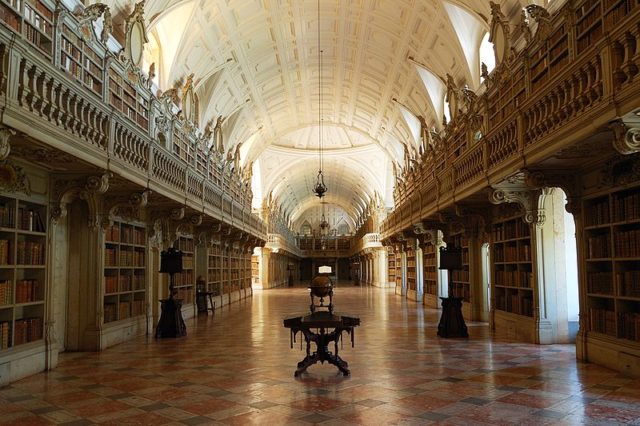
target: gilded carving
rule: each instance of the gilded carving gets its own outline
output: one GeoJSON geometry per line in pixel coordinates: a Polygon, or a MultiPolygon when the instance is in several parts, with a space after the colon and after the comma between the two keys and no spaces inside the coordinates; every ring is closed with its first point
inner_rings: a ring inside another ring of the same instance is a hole
{"type": "Polygon", "coordinates": [[[490,4],[492,17],[490,32],[489,42],[493,43],[495,59],[496,65],[500,65],[504,60],[508,59],[510,48],[510,29],[508,20],[502,12],[499,5],[490,0],[490,4]]]}
{"type": "Polygon", "coordinates": [[[529,16],[537,22],[538,26],[537,31],[536,29],[535,37],[541,40],[545,39],[549,36],[551,28],[551,21],[549,12],[544,8],[540,6],[536,5],[529,5],[525,7],[525,8],[529,16]]]}
{"type": "Polygon", "coordinates": [[[5,160],[0,160],[0,189],[9,192],[22,192],[30,196],[31,191],[30,182],[26,174],[23,170],[23,168],[15,164],[9,160],[3,159],[5,160]]]}

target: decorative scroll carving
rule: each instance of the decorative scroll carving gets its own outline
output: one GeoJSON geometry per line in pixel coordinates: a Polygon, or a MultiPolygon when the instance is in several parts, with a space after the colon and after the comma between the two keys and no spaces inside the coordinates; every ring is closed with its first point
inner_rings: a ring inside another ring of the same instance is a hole
{"type": "Polygon", "coordinates": [[[199,214],[195,214],[190,216],[189,220],[192,226],[199,226],[202,224],[203,220],[203,215],[199,214]]]}
{"type": "Polygon", "coordinates": [[[83,36],[87,40],[93,40],[95,33],[93,23],[102,16],[104,16],[103,25],[99,40],[103,43],[107,43],[112,32],[113,28],[112,16],[109,8],[106,4],[100,3],[96,3],[86,7],[78,13],[79,24],[79,28],[83,36]]]}
{"type": "Polygon", "coordinates": [[[639,181],[640,179],[640,158],[636,155],[632,156],[619,156],[608,161],[600,172],[600,184],[606,187],[617,186],[639,181]]]}
{"type": "Polygon", "coordinates": [[[185,210],[184,206],[179,208],[175,208],[170,211],[170,215],[169,216],[172,220],[176,221],[181,220],[184,218],[185,214],[185,210]]]}
{"type": "Polygon", "coordinates": [[[86,201],[89,212],[89,218],[88,227],[98,227],[101,223],[99,212],[98,198],[108,190],[111,173],[106,172],[99,176],[90,176],[85,178],[67,179],[56,180],[54,184],[54,197],[57,201],[53,205],[51,209],[51,217],[53,224],[57,223],[59,219],[66,217],[67,211],[67,205],[76,199],[86,201]]]}
{"type": "Polygon", "coordinates": [[[529,5],[525,7],[525,8],[530,17],[536,21],[538,25],[535,35],[535,37],[541,40],[545,39],[549,36],[551,28],[551,18],[549,12],[544,8],[540,6],[536,5],[529,5]]]}
{"type": "Polygon", "coordinates": [[[149,41],[146,34],[147,33],[144,18],[144,6],[146,0],[143,0],[136,4],[132,13],[125,21],[125,39],[124,54],[126,59],[135,66],[139,66],[142,59],[144,45],[149,41]]]}
{"type": "Polygon", "coordinates": [[[31,193],[30,182],[26,174],[23,170],[23,168],[15,164],[9,160],[3,159],[5,160],[0,160],[0,189],[9,192],[22,192],[28,195],[31,193]]]}
{"type": "Polygon", "coordinates": [[[489,42],[493,43],[496,66],[502,64],[504,60],[508,59],[510,48],[510,29],[508,20],[502,12],[499,5],[490,0],[490,4],[492,17],[490,32],[489,42]]]}
{"type": "Polygon", "coordinates": [[[536,224],[540,226],[544,223],[545,217],[544,210],[538,208],[538,202],[539,191],[533,190],[526,185],[526,172],[521,172],[507,178],[503,183],[494,185],[489,193],[489,200],[492,204],[515,203],[519,205],[524,211],[523,221],[529,224],[536,224]]]}
{"type": "Polygon", "coordinates": [[[525,10],[522,9],[519,22],[515,29],[514,34],[522,34],[527,44],[531,42],[532,36],[525,10]]]}
{"type": "Polygon", "coordinates": [[[620,120],[608,124],[613,133],[614,137],[612,142],[614,147],[620,154],[627,155],[640,152],[640,126],[635,126],[632,124],[627,125],[624,121],[620,120]]]}
{"type": "Polygon", "coordinates": [[[109,214],[108,218],[111,223],[115,218],[120,217],[129,220],[140,220],[142,211],[148,205],[148,197],[151,192],[149,189],[141,192],[137,192],[130,195],[127,200],[112,200],[112,206],[109,210],[109,214]]]}
{"type": "Polygon", "coordinates": [[[11,147],[9,142],[9,138],[17,133],[13,129],[0,125],[0,160],[5,160],[8,156],[11,150],[11,147]]]}
{"type": "Polygon", "coordinates": [[[446,102],[448,103],[450,115],[452,122],[456,118],[458,111],[458,89],[453,79],[453,78],[450,74],[446,74],[446,84],[447,88],[446,95],[446,102]]]}

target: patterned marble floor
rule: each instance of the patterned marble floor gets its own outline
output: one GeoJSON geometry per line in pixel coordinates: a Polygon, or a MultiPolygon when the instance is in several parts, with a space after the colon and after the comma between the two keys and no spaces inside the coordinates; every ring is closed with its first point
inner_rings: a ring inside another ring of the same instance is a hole
{"type": "Polygon", "coordinates": [[[216,310],[215,315],[187,321],[189,336],[176,340],[158,340],[142,337],[100,353],[63,354],[60,365],[54,371],[38,374],[0,389],[0,424],[23,425],[61,424],[74,425],[102,424],[111,425],[251,425],[348,425],[443,424],[476,425],[499,424],[507,425],[640,424],[640,382],[600,367],[576,362],[573,345],[538,346],[491,339],[487,324],[469,324],[470,339],[439,339],[436,334],[439,312],[425,309],[383,290],[367,287],[338,287],[335,298],[336,310],[360,315],[363,325],[356,330],[355,349],[346,343],[340,353],[349,363],[352,375],[344,378],[334,366],[314,364],[299,378],[292,377],[297,362],[305,356],[299,345],[290,350],[288,331],[282,327],[282,319],[289,314],[304,311],[309,303],[307,289],[299,288],[257,291],[253,299],[216,310]]]}

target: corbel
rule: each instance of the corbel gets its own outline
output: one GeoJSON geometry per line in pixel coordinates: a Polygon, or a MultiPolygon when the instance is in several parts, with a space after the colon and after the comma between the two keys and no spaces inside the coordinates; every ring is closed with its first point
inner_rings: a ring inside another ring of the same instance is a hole
{"type": "Polygon", "coordinates": [[[519,172],[509,177],[502,182],[492,185],[489,194],[489,201],[496,205],[504,203],[514,203],[520,206],[524,211],[523,219],[525,223],[541,226],[545,220],[545,214],[543,209],[539,208],[538,203],[540,192],[539,188],[533,189],[526,185],[526,172],[519,172]]]}
{"type": "Polygon", "coordinates": [[[119,217],[129,220],[137,221],[141,220],[141,214],[148,203],[148,197],[151,193],[150,189],[139,192],[135,192],[126,197],[112,197],[105,200],[105,201],[108,206],[108,219],[111,223],[118,217],[119,217]]]}
{"type": "Polygon", "coordinates": [[[581,191],[579,181],[576,174],[566,170],[547,170],[543,171],[537,170],[531,170],[526,174],[525,181],[527,186],[531,188],[551,188],[556,187],[562,189],[567,198],[567,202],[565,206],[566,211],[575,215],[581,213],[581,191]]]}
{"type": "Polygon", "coordinates": [[[67,211],[67,205],[76,199],[80,199],[86,202],[89,212],[89,227],[96,227],[100,225],[99,214],[98,198],[108,190],[109,186],[109,180],[112,175],[109,171],[99,175],[89,176],[85,178],[65,179],[59,179],[54,181],[54,188],[53,192],[55,201],[51,209],[51,220],[55,224],[62,218],[66,217],[67,211]]]}
{"type": "Polygon", "coordinates": [[[622,119],[611,122],[609,126],[613,133],[613,138],[612,142],[614,149],[623,155],[628,155],[640,152],[640,118],[636,113],[631,115],[635,115],[635,119],[622,119]]]}

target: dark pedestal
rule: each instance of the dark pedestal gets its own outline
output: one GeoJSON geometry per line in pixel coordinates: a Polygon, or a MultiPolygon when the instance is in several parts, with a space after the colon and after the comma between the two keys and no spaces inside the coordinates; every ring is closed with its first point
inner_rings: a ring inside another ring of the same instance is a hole
{"type": "Polygon", "coordinates": [[[468,332],[462,313],[462,298],[454,297],[450,297],[446,298],[440,298],[442,301],[442,313],[438,328],[437,335],[441,337],[468,337],[468,332]]]}
{"type": "Polygon", "coordinates": [[[186,335],[186,326],[183,319],[181,311],[182,305],[182,300],[180,299],[169,298],[161,300],[161,315],[155,333],[156,338],[181,337],[186,335]]]}

